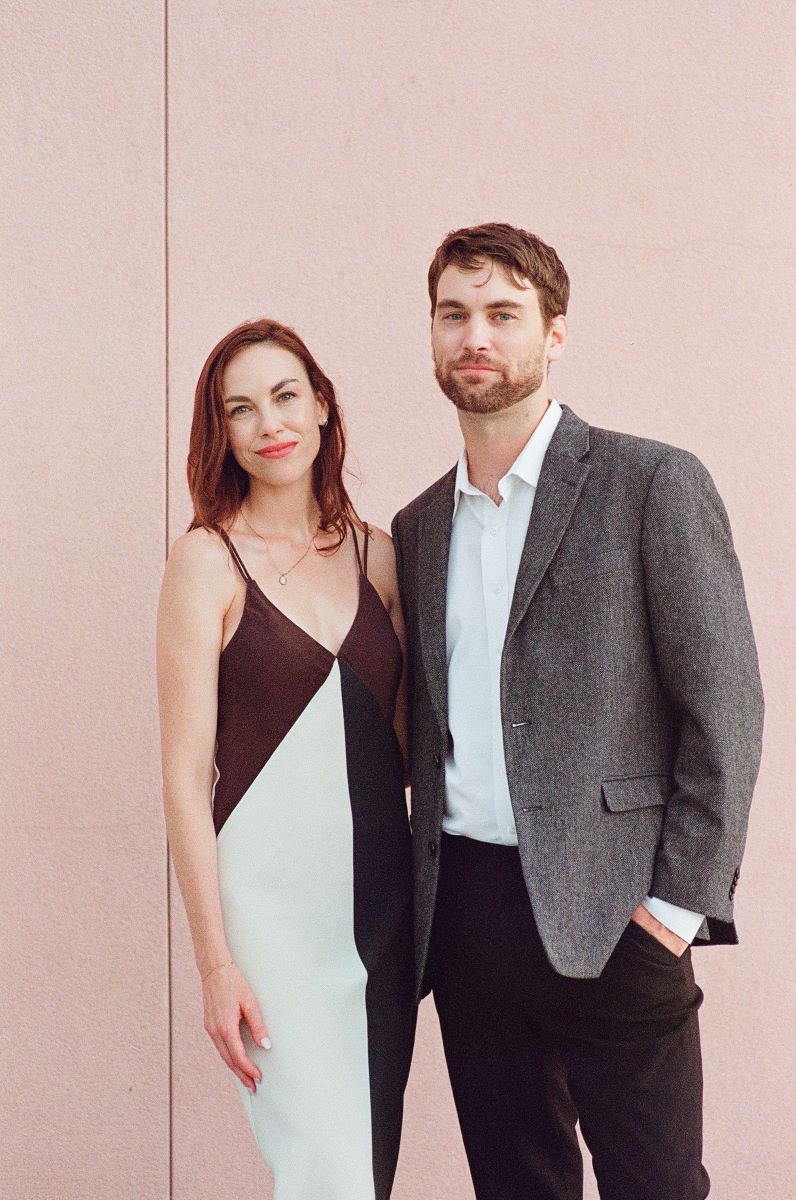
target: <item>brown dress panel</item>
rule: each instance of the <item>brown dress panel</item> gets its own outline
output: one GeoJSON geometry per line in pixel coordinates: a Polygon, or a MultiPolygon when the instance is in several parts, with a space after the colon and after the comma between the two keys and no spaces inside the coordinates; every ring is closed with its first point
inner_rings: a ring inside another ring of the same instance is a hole
{"type": "MultiPolygon", "coordinates": [[[[336,656],[282,612],[252,579],[229,538],[222,534],[246,583],[246,597],[241,621],[219,659],[216,765],[218,776],[214,791],[213,816],[216,834],[264,766],[328,676],[337,657],[345,661],[372,692],[388,726],[392,725],[402,666],[401,648],[388,614],[373,584],[361,573],[358,607],[351,628],[336,656]]],[[[362,565],[357,546],[357,560],[362,565]]]]}
{"type": "Polygon", "coordinates": [[[221,654],[219,665],[216,765],[219,775],[214,794],[213,815],[217,835],[231,812],[328,676],[335,659],[328,651],[289,622],[277,620],[274,609],[252,581],[247,581],[247,592],[243,615],[235,633],[221,654]]]}
{"type": "Polygon", "coordinates": [[[376,589],[366,577],[362,577],[359,611],[339,655],[371,690],[378,702],[387,724],[393,725],[397,693],[402,671],[402,658],[401,647],[389,616],[376,589]]]}

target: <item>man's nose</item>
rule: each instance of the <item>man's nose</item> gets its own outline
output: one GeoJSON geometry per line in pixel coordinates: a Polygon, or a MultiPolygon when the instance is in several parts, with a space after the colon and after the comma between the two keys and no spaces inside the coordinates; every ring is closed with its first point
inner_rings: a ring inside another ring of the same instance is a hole
{"type": "Polygon", "coordinates": [[[487,323],[482,317],[472,316],[467,322],[463,332],[462,349],[467,352],[474,353],[488,351],[491,345],[490,331],[487,323]]]}

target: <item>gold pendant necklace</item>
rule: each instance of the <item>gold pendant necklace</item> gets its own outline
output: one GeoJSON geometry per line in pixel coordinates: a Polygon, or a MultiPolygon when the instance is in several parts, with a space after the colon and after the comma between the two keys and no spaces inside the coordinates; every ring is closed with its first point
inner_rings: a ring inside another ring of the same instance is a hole
{"type": "Polygon", "coordinates": [[[248,520],[241,507],[240,514],[249,528],[264,544],[271,564],[278,573],[278,581],[280,585],[286,586],[288,581],[287,577],[306,557],[310,550],[314,545],[314,538],[315,534],[312,535],[306,548],[298,560],[290,567],[286,571],[280,572],[278,567],[274,561],[271,551],[266,538],[255,529],[248,520]]]}

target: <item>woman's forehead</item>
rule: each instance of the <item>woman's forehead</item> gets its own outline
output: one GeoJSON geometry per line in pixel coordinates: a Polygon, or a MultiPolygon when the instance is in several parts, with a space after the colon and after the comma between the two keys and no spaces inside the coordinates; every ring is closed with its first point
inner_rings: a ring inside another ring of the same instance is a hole
{"type": "Polygon", "coordinates": [[[270,342],[259,342],[243,347],[226,366],[223,373],[222,386],[224,393],[244,391],[248,388],[269,391],[279,382],[288,378],[297,379],[301,382],[307,382],[307,374],[301,359],[285,348],[270,342]]]}

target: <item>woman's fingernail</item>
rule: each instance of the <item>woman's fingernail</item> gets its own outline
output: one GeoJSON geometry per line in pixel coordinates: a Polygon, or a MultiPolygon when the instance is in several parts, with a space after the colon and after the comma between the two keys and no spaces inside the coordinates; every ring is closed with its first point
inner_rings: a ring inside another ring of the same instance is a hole
{"type": "Polygon", "coordinates": [[[260,1044],[263,1048],[267,1050],[271,1048],[271,1042],[268,1037],[264,1037],[261,1041],[260,1044]]]}

